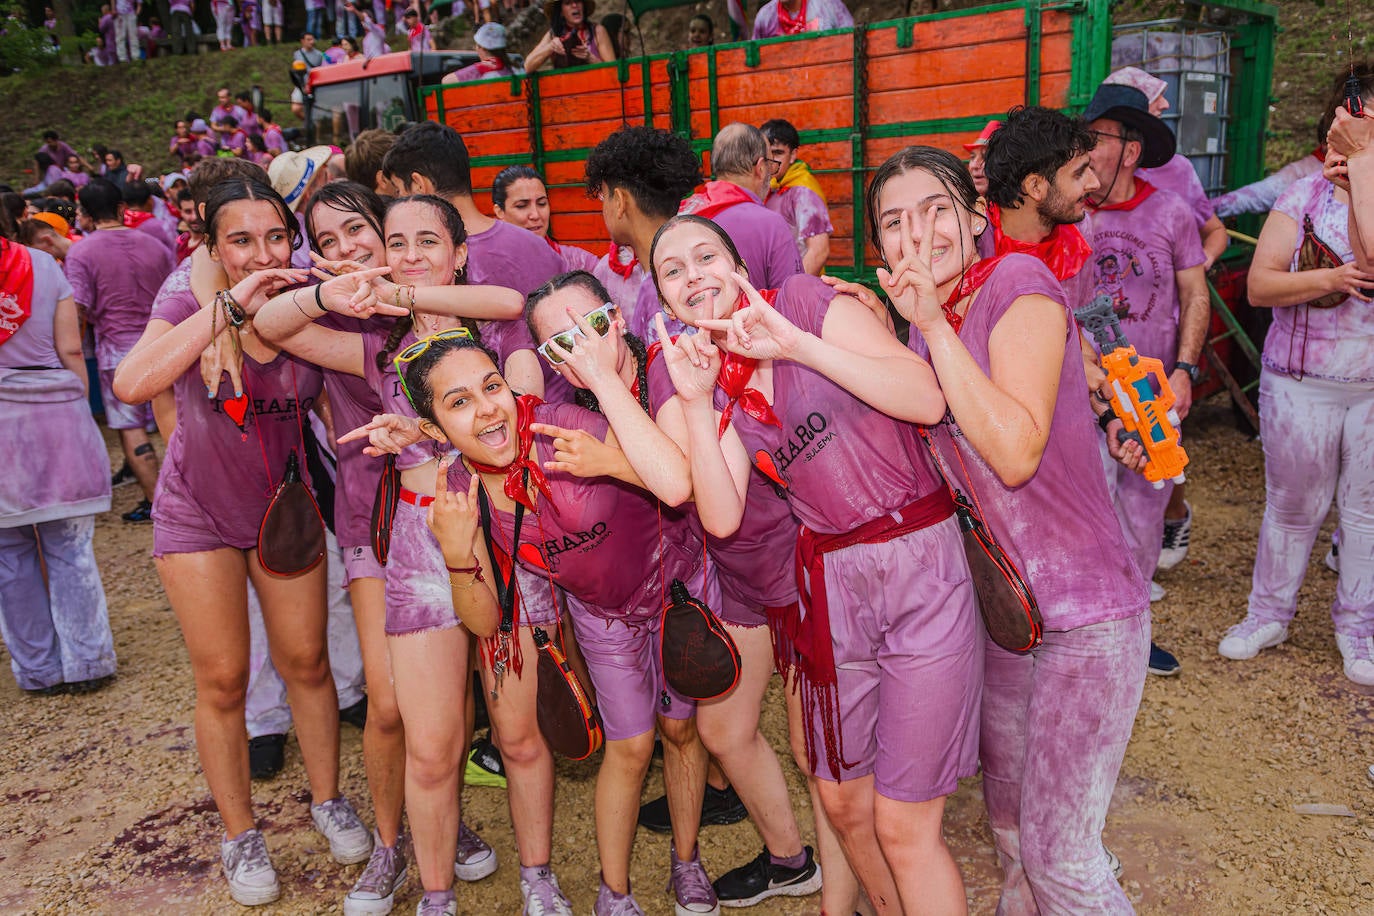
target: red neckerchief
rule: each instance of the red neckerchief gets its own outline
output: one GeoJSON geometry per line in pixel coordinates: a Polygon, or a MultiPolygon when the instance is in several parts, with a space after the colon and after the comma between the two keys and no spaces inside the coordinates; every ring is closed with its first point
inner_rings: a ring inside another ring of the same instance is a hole
{"type": "Polygon", "coordinates": [[[1133,210],[1146,200],[1156,191],[1155,187],[1143,179],[1136,177],[1136,192],[1130,199],[1113,204],[1104,203],[1099,205],[1088,204],[1095,210],[1104,211],[1129,211],[1133,210]]]}
{"type": "Polygon", "coordinates": [[[475,472],[490,474],[505,473],[503,492],[511,499],[526,506],[530,511],[537,511],[535,501],[530,497],[523,480],[526,471],[538,490],[552,505],[552,495],[548,481],[537,460],[530,457],[534,435],[530,429],[535,407],[543,403],[538,397],[531,395],[521,395],[516,398],[517,414],[517,457],[505,468],[483,465],[469,458],[468,463],[475,472]]]}
{"type": "Polygon", "coordinates": [[[782,35],[791,35],[800,34],[806,31],[807,23],[806,17],[808,5],[807,0],[802,0],[796,15],[788,13],[783,4],[782,0],[778,0],[777,13],[779,30],[782,35]]]}
{"type": "MultiPolygon", "coordinates": [[[[728,399],[718,426],[718,437],[723,436],[730,423],[732,414],[737,404],[748,415],[762,423],[781,428],[780,421],[765,398],[758,390],[747,386],[757,366],[757,360],[722,350],[721,357],[722,362],[717,384],[728,399]]],[[[761,297],[772,306],[776,302],[777,290],[759,290],[761,297]]]]}
{"type": "Polygon", "coordinates": [[[492,73],[502,70],[504,66],[499,59],[493,58],[488,60],[479,60],[474,66],[479,73],[492,73]]]}
{"type": "Polygon", "coordinates": [[[1044,241],[1037,243],[1028,243],[1005,235],[1002,228],[1001,208],[993,203],[988,209],[988,220],[994,232],[995,255],[1003,255],[1013,253],[1028,254],[1042,261],[1060,281],[1077,276],[1093,250],[1074,224],[1058,224],[1044,241]]]}
{"type": "Polygon", "coordinates": [[[126,209],[121,220],[126,228],[136,228],[140,226],[145,222],[153,217],[152,213],[144,211],[126,209]]]}
{"type": "Polygon", "coordinates": [[[34,275],[31,257],[25,247],[11,241],[0,239],[0,345],[9,340],[21,327],[31,315],[34,283],[34,275]]]}
{"type": "Polygon", "coordinates": [[[957,334],[961,329],[964,318],[955,311],[955,305],[963,298],[971,294],[981,287],[1005,255],[1000,254],[993,257],[979,260],[966,269],[955,289],[941,307],[949,324],[957,334]]]}
{"type": "Polygon", "coordinates": [[[549,247],[556,253],[561,254],[561,246],[551,237],[546,235],[544,238],[549,247]]]}
{"type": "Polygon", "coordinates": [[[620,248],[612,241],[609,245],[607,256],[609,269],[624,279],[628,280],[639,262],[637,256],[632,258],[628,264],[622,264],[619,257],[620,248]]]}
{"type": "Polygon", "coordinates": [[[422,37],[426,28],[423,23],[417,23],[417,25],[408,30],[408,37],[411,42],[413,42],[417,39],[422,37]]]}
{"type": "Polygon", "coordinates": [[[719,181],[707,181],[701,191],[691,196],[681,204],[679,210],[679,214],[692,214],[711,219],[720,212],[737,204],[756,201],[749,193],[739,186],[729,182],[719,181]]]}

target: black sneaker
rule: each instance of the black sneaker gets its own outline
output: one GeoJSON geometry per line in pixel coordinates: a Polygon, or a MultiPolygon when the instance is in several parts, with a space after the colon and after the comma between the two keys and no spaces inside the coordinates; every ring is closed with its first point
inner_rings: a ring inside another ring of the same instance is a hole
{"type": "Polygon", "coordinates": [[[151,520],[151,503],[146,499],[141,501],[129,512],[122,514],[122,518],[125,522],[138,523],[146,522],[151,520]]]}
{"type": "Polygon", "coordinates": [[[252,779],[263,780],[274,778],[284,768],[284,749],[286,741],[286,734],[270,734],[250,738],[248,742],[250,773],[252,779]]]}
{"type": "Polygon", "coordinates": [[[73,695],[82,695],[97,692],[115,681],[115,674],[104,676],[85,680],[69,682],[63,685],[64,692],[73,695]]]}
{"type": "MultiPolygon", "coordinates": [[[[748,816],[747,810],[731,785],[721,791],[707,784],[703,801],[700,826],[720,826],[733,824],[743,820],[748,816]]],[[[665,795],[641,805],[638,823],[652,832],[670,834],[672,829],[667,799],[665,795]]]]}
{"type": "Polygon", "coordinates": [[[361,730],[365,728],[367,713],[367,698],[365,694],[359,701],[347,707],[340,709],[339,714],[340,721],[351,725],[361,730]]]}
{"type": "Polygon", "coordinates": [[[822,877],[811,847],[804,848],[806,862],[801,868],[793,869],[774,864],[767,849],[751,862],[723,874],[713,884],[720,906],[735,908],[752,906],[772,896],[808,896],[822,887],[822,877]]]}
{"type": "Polygon", "coordinates": [[[1166,677],[1178,675],[1181,667],[1175,656],[1151,642],[1148,666],[1148,672],[1153,675],[1166,677]]]}
{"type": "Polygon", "coordinates": [[[125,461],[121,468],[111,476],[111,485],[113,489],[136,481],[136,478],[127,461],[125,461]]]}

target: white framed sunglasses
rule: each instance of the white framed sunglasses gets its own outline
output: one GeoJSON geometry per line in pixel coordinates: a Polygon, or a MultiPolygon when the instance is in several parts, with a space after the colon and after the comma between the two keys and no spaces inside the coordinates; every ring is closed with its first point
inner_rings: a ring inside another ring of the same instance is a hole
{"type": "MultiPolygon", "coordinates": [[[[550,344],[555,343],[566,352],[571,352],[575,346],[577,339],[585,336],[580,327],[575,325],[569,329],[554,335],[547,341],[537,347],[536,351],[552,366],[559,366],[565,361],[550,350],[550,344]]],[[[618,314],[617,306],[607,301],[600,307],[584,316],[587,322],[600,337],[605,337],[609,332],[618,314]]]]}

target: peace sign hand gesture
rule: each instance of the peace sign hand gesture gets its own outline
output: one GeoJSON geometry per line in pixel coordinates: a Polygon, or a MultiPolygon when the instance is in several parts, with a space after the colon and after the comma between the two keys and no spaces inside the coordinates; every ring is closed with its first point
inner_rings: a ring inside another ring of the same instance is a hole
{"type": "Polygon", "coordinates": [[[715,340],[730,352],[760,360],[784,359],[791,358],[805,333],[771,306],[746,279],[741,276],[736,278],[749,303],[725,319],[704,319],[697,322],[699,327],[724,334],[724,340],[715,340]]]}
{"type": "Polygon", "coordinates": [[[877,273],[881,285],[901,315],[923,333],[944,321],[932,268],[935,219],[938,213],[938,205],[932,204],[927,211],[919,249],[915,243],[911,216],[904,210],[900,216],[900,261],[890,268],[878,268],[877,273]]]}
{"type": "Polygon", "coordinates": [[[666,329],[662,313],[655,315],[656,330],[662,349],[662,357],[679,396],[684,403],[712,402],[713,394],[721,368],[720,350],[712,340],[709,333],[682,334],[674,341],[666,329]]]}

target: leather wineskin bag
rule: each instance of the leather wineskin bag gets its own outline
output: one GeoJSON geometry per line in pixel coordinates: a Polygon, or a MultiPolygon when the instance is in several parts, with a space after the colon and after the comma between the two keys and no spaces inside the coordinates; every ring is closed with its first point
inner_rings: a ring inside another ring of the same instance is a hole
{"type": "Polygon", "coordinates": [[[662,667],[668,684],[678,693],[695,700],[710,700],[728,693],[739,680],[741,662],[740,653],[732,638],[716,616],[705,604],[690,595],[686,587],[680,580],[674,579],[670,587],[670,602],[665,606],[662,617],[661,654],[662,667]]]}
{"type": "MultiPolygon", "coordinates": [[[[1334,250],[1316,235],[1311,217],[1304,214],[1303,223],[1303,232],[1298,253],[1297,271],[1338,268],[1344,263],[1334,250]]],[[[1306,303],[1310,307],[1320,309],[1333,308],[1343,303],[1348,297],[1342,290],[1316,298],[1306,303]]]]}
{"type": "Polygon", "coordinates": [[[378,563],[385,565],[388,559],[392,528],[399,497],[400,485],[400,473],[396,467],[396,455],[387,454],[382,474],[378,481],[372,510],[371,523],[372,548],[378,563]]]}
{"type": "Polygon", "coordinates": [[[324,559],[326,542],[324,522],[315,499],[301,478],[298,458],[294,448],[289,455],[285,471],[261,522],[257,545],[257,554],[260,565],[271,575],[285,578],[303,574],[311,570],[324,559]]]}
{"type": "Polygon", "coordinates": [[[991,537],[982,522],[960,492],[954,494],[957,516],[963,540],[971,577],[988,636],[1001,647],[1014,653],[1027,653],[1041,644],[1043,634],[1041,616],[1034,597],[1020,573],[1002,549],[991,537]]]}
{"type": "Polygon", "coordinates": [[[538,652],[537,675],[537,719],[541,733],[554,751],[572,760],[582,760],[599,750],[604,742],[604,730],[599,714],[589,698],[579,678],[562,651],[542,628],[534,627],[532,635],[538,652]]]}

